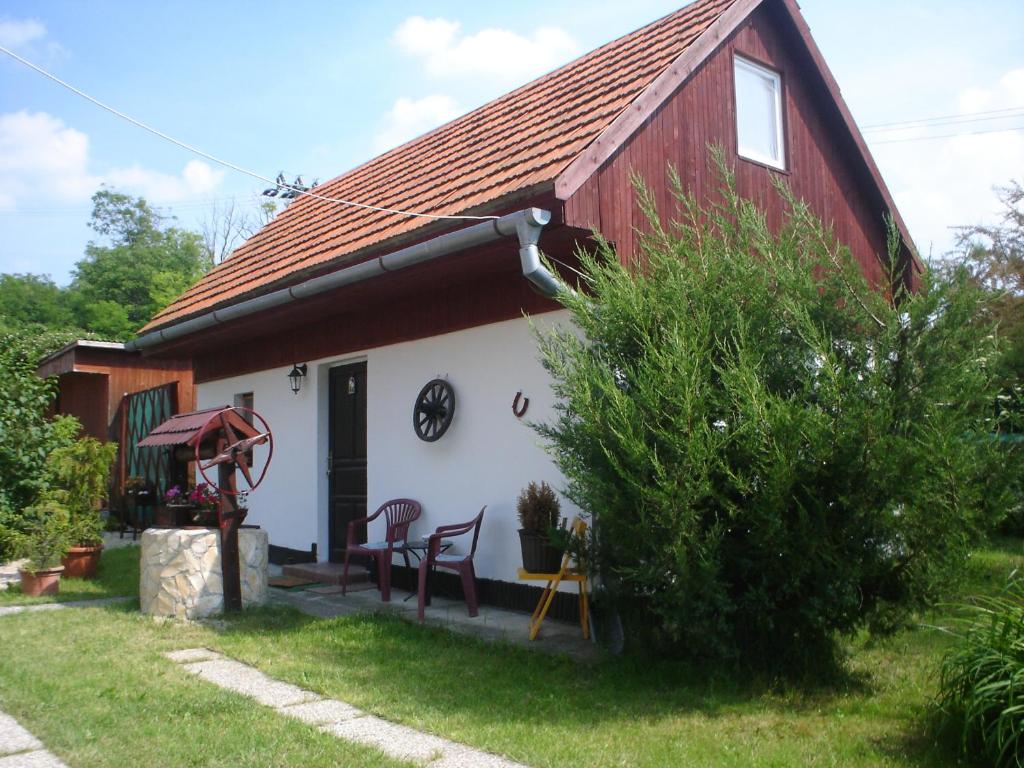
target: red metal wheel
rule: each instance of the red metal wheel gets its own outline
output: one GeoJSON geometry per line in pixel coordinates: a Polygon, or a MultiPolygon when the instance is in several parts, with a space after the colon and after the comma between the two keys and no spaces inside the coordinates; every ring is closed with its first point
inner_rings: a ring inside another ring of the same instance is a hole
{"type": "Polygon", "coordinates": [[[222,410],[211,416],[203,426],[195,440],[195,461],[203,480],[220,494],[235,495],[246,493],[258,487],[265,477],[273,455],[273,435],[266,420],[255,410],[240,405],[222,410]],[[206,472],[209,468],[227,463],[233,463],[236,469],[241,472],[249,487],[242,491],[222,488],[210,479],[206,472]],[[226,416],[231,411],[251,414],[253,427],[257,418],[262,426],[260,433],[250,438],[240,439],[226,416]],[[200,457],[200,447],[207,433],[223,429],[228,445],[217,455],[204,463],[200,457]],[[268,444],[268,453],[262,469],[254,481],[250,469],[244,455],[255,446],[268,444]]]}

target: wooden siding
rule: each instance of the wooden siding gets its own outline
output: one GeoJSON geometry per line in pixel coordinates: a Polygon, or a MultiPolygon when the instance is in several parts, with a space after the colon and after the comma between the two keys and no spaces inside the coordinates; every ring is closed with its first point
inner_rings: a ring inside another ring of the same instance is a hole
{"type": "Polygon", "coordinates": [[[876,283],[885,275],[879,255],[885,253],[884,200],[866,169],[819,72],[792,23],[779,6],[769,3],[756,10],[694,74],[691,78],[650,117],[642,128],[565,202],[565,224],[598,230],[615,244],[624,263],[636,253],[635,230],[647,227],[631,188],[630,176],[637,173],[654,192],[663,219],[674,215],[676,208],[669,189],[667,171],[669,164],[678,170],[685,188],[702,201],[715,200],[720,183],[708,152],[709,145],[720,145],[735,168],[738,193],[757,202],[766,212],[771,226],[779,226],[784,208],[771,184],[772,170],[738,156],[732,62],[737,53],[782,72],[787,168],[783,176],[798,198],[805,200],[855,256],[869,280],[876,283]]]}
{"type": "Polygon", "coordinates": [[[81,422],[83,434],[106,442],[109,438],[108,432],[109,422],[107,407],[109,383],[108,376],[102,374],[78,372],[63,374],[59,377],[59,393],[53,410],[58,414],[74,415],[81,422]]]}
{"type": "MultiPolygon", "coordinates": [[[[183,341],[193,353],[196,383],[277,367],[282,368],[282,387],[287,368],[294,364],[442,334],[519,317],[525,312],[538,314],[559,308],[555,303],[539,295],[522,275],[515,239],[509,239],[335,291],[318,298],[302,301],[246,319],[183,341]]],[[[576,264],[571,250],[584,233],[557,227],[542,237],[544,251],[571,265],[576,264]]]]}
{"type": "Polygon", "coordinates": [[[143,358],[140,354],[117,350],[76,347],[40,367],[38,372],[40,376],[59,375],[59,393],[54,413],[75,415],[83,424],[86,434],[107,440],[107,430],[114,418],[124,395],[169,383],[176,383],[178,403],[181,410],[189,411],[195,408],[195,394],[190,360],[143,358]]]}

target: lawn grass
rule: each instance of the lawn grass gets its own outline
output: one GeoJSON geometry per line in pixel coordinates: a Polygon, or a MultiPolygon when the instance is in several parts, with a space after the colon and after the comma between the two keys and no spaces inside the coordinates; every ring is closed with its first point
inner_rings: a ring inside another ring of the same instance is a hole
{"type": "MultiPolygon", "coordinates": [[[[164,650],[205,645],[256,666],[275,677],[354,704],[377,715],[508,756],[532,766],[947,766],[955,761],[926,734],[927,705],[935,691],[935,670],[951,636],[938,630],[957,609],[947,605],[922,618],[919,626],[878,642],[860,638],[850,644],[849,676],[833,684],[801,688],[698,671],[673,662],[611,659],[588,665],[516,647],[492,644],[384,616],[317,619],[283,608],[267,608],[209,625],[158,624],[123,607],[20,615],[0,619],[5,652],[0,659],[0,707],[16,717],[73,766],[137,764],[184,765],[317,765],[321,759],[349,766],[388,765],[378,754],[327,741],[312,728],[288,723],[264,708],[191,677],[158,655],[164,650]],[[59,703],[74,702],[73,720],[59,703]]],[[[1024,564],[1021,541],[1005,539],[977,552],[953,602],[971,594],[998,591],[1010,571],[1024,564]]]]}
{"type": "Polygon", "coordinates": [[[139,547],[135,545],[105,550],[102,554],[97,573],[97,578],[93,580],[62,578],[58,594],[50,597],[32,597],[22,594],[19,583],[13,583],[5,590],[0,590],[0,606],[37,604],[55,602],[66,602],[124,596],[137,596],[139,584],[139,547]]]}

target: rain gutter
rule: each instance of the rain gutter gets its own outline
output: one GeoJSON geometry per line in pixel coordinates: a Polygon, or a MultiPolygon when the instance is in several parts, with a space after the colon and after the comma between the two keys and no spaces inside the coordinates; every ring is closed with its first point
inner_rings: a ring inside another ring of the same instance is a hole
{"type": "Polygon", "coordinates": [[[542,264],[538,246],[541,230],[551,219],[550,212],[536,208],[527,208],[416,244],[403,249],[260,296],[205,313],[193,318],[142,335],[126,343],[127,350],[142,350],[165,343],[270,309],[425,262],[453,253],[507,237],[517,236],[522,273],[543,295],[553,298],[568,288],[542,264]]]}

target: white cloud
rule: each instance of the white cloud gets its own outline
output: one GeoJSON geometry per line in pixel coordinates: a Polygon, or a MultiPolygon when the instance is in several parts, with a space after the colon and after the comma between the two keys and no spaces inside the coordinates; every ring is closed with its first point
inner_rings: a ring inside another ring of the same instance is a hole
{"type": "MultiPolygon", "coordinates": [[[[917,130],[892,136],[878,136],[879,141],[895,138],[921,138],[948,133],[962,134],[946,138],[873,145],[872,150],[922,255],[942,256],[953,248],[956,236],[950,227],[995,221],[1001,208],[992,187],[1004,186],[1012,179],[1021,179],[1024,172],[1024,130],[968,135],[972,131],[995,131],[1020,125],[1019,118],[937,127],[929,131],[917,130]]],[[[994,86],[970,88],[961,92],[949,113],[964,113],[1017,107],[1024,103],[1024,68],[1006,72],[994,86]]]]}
{"type": "Polygon", "coordinates": [[[0,45],[13,49],[20,48],[28,44],[41,39],[46,36],[46,28],[40,21],[33,19],[14,19],[6,18],[0,18],[0,45]]]}
{"type": "Polygon", "coordinates": [[[172,203],[204,196],[217,189],[225,173],[197,160],[188,161],[180,175],[168,174],[136,166],[98,172],[91,169],[88,136],[46,113],[22,111],[0,115],[0,208],[12,209],[23,203],[86,202],[102,183],[142,196],[155,203],[172,203]]]}
{"type": "Polygon", "coordinates": [[[213,192],[218,188],[224,176],[224,171],[214,169],[202,161],[191,160],[185,166],[180,176],[167,174],[136,166],[120,169],[114,169],[104,175],[103,182],[120,190],[128,190],[139,194],[153,202],[166,203],[198,198],[213,192]]]}
{"type": "Polygon", "coordinates": [[[47,27],[37,19],[18,19],[10,17],[0,17],[0,45],[15,51],[38,63],[42,63],[47,66],[54,66],[66,58],[67,52],[58,42],[47,39],[47,27]]]}
{"type": "Polygon", "coordinates": [[[506,82],[520,82],[550,70],[578,54],[579,46],[567,33],[555,27],[543,27],[535,30],[529,38],[501,28],[486,28],[474,34],[459,36],[460,23],[441,18],[427,19],[419,15],[406,19],[396,30],[393,39],[398,48],[408,55],[424,59],[428,73],[439,76],[478,74],[490,76],[506,82]]]}
{"type": "Polygon", "coordinates": [[[420,99],[401,98],[397,100],[391,110],[385,115],[382,128],[375,137],[374,143],[376,151],[383,152],[449,121],[464,112],[453,99],[445,95],[436,94],[426,96],[420,99]]]}

